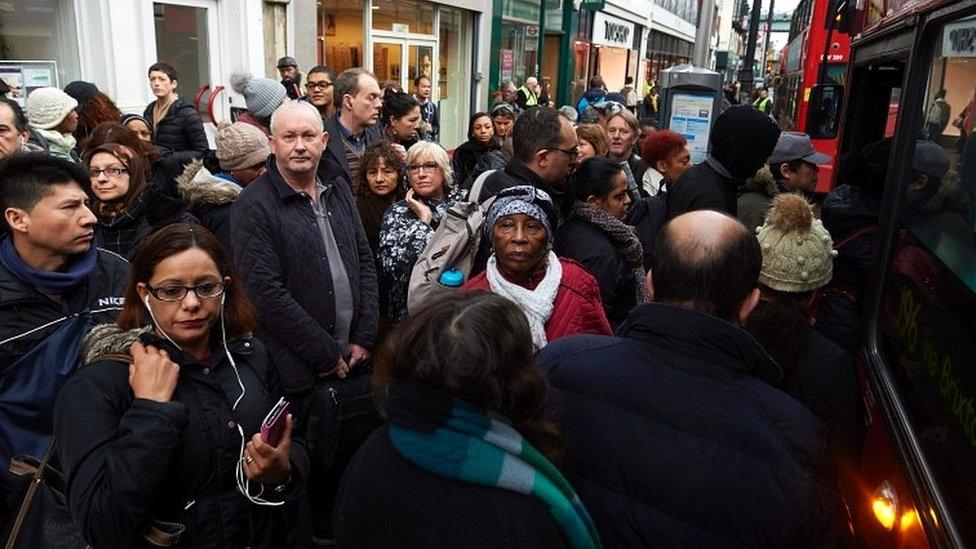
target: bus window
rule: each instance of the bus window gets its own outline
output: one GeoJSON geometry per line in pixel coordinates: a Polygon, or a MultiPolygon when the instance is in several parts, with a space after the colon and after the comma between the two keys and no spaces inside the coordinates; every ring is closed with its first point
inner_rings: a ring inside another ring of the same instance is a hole
{"type": "Polygon", "coordinates": [[[814,139],[836,138],[839,121],[839,115],[843,93],[843,87],[835,84],[819,84],[812,89],[808,109],[807,133],[814,139]]]}
{"type": "Polygon", "coordinates": [[[976,73],[966,63],[976,60],[966,41],[942,40],[946,34],[964,28],[976,33],[976,18],[948,22],[926,44],[932,53],[924,73],[912,74],[908,78],[928,79],[925,97],[892,96],[892,101],[923,113],[915,127],[898,130],[912,132],[912,151],[904,158],[892,159],[906,171],[897,216],[896,245],[883,287],[881,327],[882,357],[898,383],[899,393],[938,490],[964,540],[976,541],[976,523],[966,519],[976,515],[976,406],[976,248],[974,244],[973,188],[976,183],[976,139],[972,138],[974,112],[973,91],[976,87],[976,73]],[[954,131],[948,117],[960,119],[954,131]]]}

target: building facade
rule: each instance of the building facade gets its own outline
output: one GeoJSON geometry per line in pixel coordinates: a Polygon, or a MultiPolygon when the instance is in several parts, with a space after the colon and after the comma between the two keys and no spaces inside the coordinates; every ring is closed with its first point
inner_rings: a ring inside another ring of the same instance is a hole
{"type": "Polygon", "coordinates": [[[745,54],[748,29],[749,5],[746,0],[721,0],[719,7],[719,19],[718,34],[714,70],[722,74],[725,81],[734,83],[737,79],[737,71],[745,54]]]}
{"type": "Polygon", "coordinates": [[[179,94],[197,100],[201,114],[211,130],[214,122],[231,118],[231,108],[244,108],[244,98],[230,90],[229,77],[236,70],[277,79],[276,60],[283,55],[295,56],[302,72],[319,63],[341,70],[358,65],[374,71],[383,80],[396,80],[407,90],[417,74],[431,75],[436,99],[441,107],[442,139],[450,148],[465,140],[468,114],[485,105],[481,85],[489,53],[473,45],[490,31],[491,0],[444,0],[444,4],[410,0],[89,0],[8,0],[9,9],[0,9],[0,74],[24,81],[27,90],[44,85],[64,86],[75,79],[93,82],[126,112],[140,112],[153,99],[146,75],[147,68],[158,60],[172,64],[179,74],[179,94]],[[212,90],[220,90],[211,102],[212,90]]]}

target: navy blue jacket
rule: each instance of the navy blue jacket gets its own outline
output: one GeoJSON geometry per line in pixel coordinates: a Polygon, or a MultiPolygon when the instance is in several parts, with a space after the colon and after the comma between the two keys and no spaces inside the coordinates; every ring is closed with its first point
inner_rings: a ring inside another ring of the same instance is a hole
{"type": "Polygon", "coordinates": [[[569,337],[551,343],[537,356],[553,387],[553,407],[570,440],[562,467],[593,518],[606,547],[784,547],[833,545],[844,520],[840,496],[828,487],[824,428],[801,404],[769,384],[782,374],[779,368],[750,335],[728,323],[696,311],[658,303],[638,305],[618,332],[622,337],[587,336],[569,337]]]}
{"type": "MultiPolygon", "coordinates": [[[[283,179],[272,156],[268,161],[268,172],[248,185],[235,200],[231,213],[231,237],[235,266],[246,291],[260,312],[261,324],[257,334],[267,347],[281,375],[283,388],[288,395],[310,390],[318,373],[332,371],[347,349],[339,349],[334,337],[335,309],[331,271],[312,205],[308,199],[291,188],[283,179]]],[[[377,333],[378,311],[378,291],[374,259],[348,181],[340,176],[328,177],[334,166],[324,162],[319,164],[319,178],[329,188],[325,191],[331,226],[353,291],[354,313],[349,342],[368,348],[372,347],[377,333]]]]}

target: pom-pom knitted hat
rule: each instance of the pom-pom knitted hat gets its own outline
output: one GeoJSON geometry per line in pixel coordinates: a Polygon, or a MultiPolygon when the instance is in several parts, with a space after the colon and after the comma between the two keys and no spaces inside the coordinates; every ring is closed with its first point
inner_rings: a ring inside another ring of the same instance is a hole
{"type": "Polygon", "coordinates": [[[831,237],[819,219],[814,218],[811,206],[803,196],[795,193],[784,193],[775,197],[763,226],[757,229],[757,235],[763,259],[759,282],[774,290],[792,293],[803,293],[822,287],[831,280],[833,260],[836,255],[831,237]]]}

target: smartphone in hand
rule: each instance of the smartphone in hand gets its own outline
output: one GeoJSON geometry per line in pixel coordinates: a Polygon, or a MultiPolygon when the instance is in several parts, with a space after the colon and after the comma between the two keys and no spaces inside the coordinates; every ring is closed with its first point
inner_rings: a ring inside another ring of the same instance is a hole
{"type": "Polygon", "coordinates": [[[287,419],[290,404],[283,396],[266,416],[261,425],[261,438],[263,442],[276,448],[283,434],[287,419]]]}

